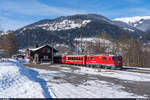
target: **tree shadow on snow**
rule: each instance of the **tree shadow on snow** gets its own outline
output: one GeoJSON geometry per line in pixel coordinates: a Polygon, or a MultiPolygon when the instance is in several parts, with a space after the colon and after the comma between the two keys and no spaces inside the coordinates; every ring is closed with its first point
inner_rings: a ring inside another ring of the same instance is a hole
{"type": "Polygon", "coordinates": [[[36,71],[31,69],[24,66],[20,63],[18,63],[11,61],[14,63],[16,63],[17,66],[19,66],[19,70],[21,74],[28,77],[31,81],[38,82],[41,86],[43,90],[43,95],[47,98],[52,98],[49,91],[48,90],[47,84],[45,80],[41,78],[37,77],[39,76],[39,73],[36,71]]]}

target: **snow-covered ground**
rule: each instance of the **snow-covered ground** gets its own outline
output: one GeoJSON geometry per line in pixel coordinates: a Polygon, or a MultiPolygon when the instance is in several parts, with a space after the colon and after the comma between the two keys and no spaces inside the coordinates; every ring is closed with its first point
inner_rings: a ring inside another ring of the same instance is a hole
{"type": "Polygon", "coordinates": [[[46,98],[44,97],[49,98],[51,97],[46,86],[46,82],[43,79],[39,78],[38,77],[38,72],[35,71],[24,66],[15,60],[9,59],[9,60],[2,62],[1,60],[0,65],[0,98],[46,98]]]}
{"type": "Polygon", "coordinates": [[[81,42],[79,41],[86,42],[91,42],[95,43],[98,42],[102,43],[111,44],[111,41],[110,41],[106,39],[101,38],[97,38],[93,37],[94,38],[76,38],[73,40],[77,41],[81,42]]]}
{"type": "MultiPolygon", "coordinates": [[[[124,91],[125,87],[120,84],[117,84],[113,83],[103,80],[99,80],[94,77],[92,79],[88,80],[82,80],[81,78],[82,83],[78,84],[75,84],[64,79],[64,76],[67,74],[83,75],[87,74],[94,75],[98,75],[115,78],[127,81],[150,81],[149,76],[150,78],[150,74],[137,73],[133,72],[128,72],[116,70],[112,71],[113,70],[108,70],[102,69],[101,71],[97,69],[88,68],[79,66],[73,66],[79,69],[73,70],[72,71],[70,67],[60,67],[60,65],[50,66],[57,69],[60,69],[56,71],[52,70],[51,70],[32,68],[26,67],[22,65],[19,61],[18,61],[10,59],[4,61],[0,61],[0,98],[140,98],[145,96],[138,95],[131,92],[124,91]]],[[[77,76],[72,75],[70,78],[72,79],[76,77],[77,76]]],[[[143,69],[146,70],[150,70],[148,69],[143,69]]]]}
{"type": "Polygon", "coordinates": [[[75,73],[88,74],[94,74],[104,76],[111,77],[123,80],[134,81],[150,81],[150,74],[140,73],[135,72],[131,72],[116,70],[110,70],[106,69],[108,70],[101,69],[101,71],[97,69],[88,68],[84,67],[80,67],[82,68],[80,70],[76,70],[75,73]]]}
{"type": "MultiPolygon", "coordinates": [[[[60,72],[53,71],[49,71],[38,69],[34,69],[40,73],[40,76],[38,76],[42,78],[46,81],[50,80],[54,82],[48,82],[47,84],[49,88],[49,91],[54,94],[51,94],[53,98],[140,98],[143,96],[134,95],[136,94],[126,92],[122,90],[120,90],[124,88],[124,87],[120,85],[118,85],[104,81],[94,80],[85,81],[83,84],[76,85],[70,84],[72,83],[62,82],[63,81],[56,79],[56,80],[52,77],[60,76],[64,75],[60,72]]],[[[66,69],[69,70],[69,68],[65,68],[64,66],[64,72],[66,69]]]]}
{"type": "Polygon", "coordinates": [[[50,30],[54,31],[55,30],[59,31],[62,30],[66,30],[75,28],[79,28],[91,22],[91,20],[84,20],[80,22],[75,21],[71,20],[64,20],[60,22],[55,22],[50,24],[50,23],[43,24],[39,25],[36,25],[36,27],[41,27],[46,30],[50,30]]]}

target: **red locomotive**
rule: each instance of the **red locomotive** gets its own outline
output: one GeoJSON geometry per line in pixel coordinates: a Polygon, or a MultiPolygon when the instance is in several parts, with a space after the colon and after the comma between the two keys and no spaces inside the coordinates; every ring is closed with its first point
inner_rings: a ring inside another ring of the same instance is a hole
{"type": "Polygon", "coordinates": [[[105,68],[103,67],[112,68],[118,69],[122,68],[122,56],[108,55],[107,56],[101,55],[66,55],[68,56],[63,56],[55,58],[56,59],[58,60],[59,58],[59,63],[68,64],[80,65],[87,66],[95,66],[105,68]]]}

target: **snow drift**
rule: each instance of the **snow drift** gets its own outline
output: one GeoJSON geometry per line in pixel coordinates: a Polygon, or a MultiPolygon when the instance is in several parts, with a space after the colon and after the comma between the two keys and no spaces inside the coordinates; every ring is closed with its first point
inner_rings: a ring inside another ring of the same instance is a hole
{"type": "Polygon", "coordinates": [[[37,77],[39,73],[31,69],[24,66],[15,60],[9,59],[9,60],[2,62],[1,60],[0,65],[0,98],[51,98],[50,94],[47,87],[46,82],[42,79],[37,77]]]}

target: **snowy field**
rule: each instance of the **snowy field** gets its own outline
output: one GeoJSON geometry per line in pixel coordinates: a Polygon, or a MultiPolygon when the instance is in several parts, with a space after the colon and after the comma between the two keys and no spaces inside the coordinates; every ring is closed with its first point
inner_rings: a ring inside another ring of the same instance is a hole
{"type": "Polygon", "coordinates": [[[53,99],[54,98],[140,98],[143,96],[134,95],[136,94],[125,92],[120,89],[125,88],[119,85],[116,85],[112,83],[109,83],[105,81],[94,80],[86,81],[82,84],[76,86],[76,85],[71,84],[64,81],[58,80],[53,79],[54,76],[59,76],[64,75],[60,72],[56,72],[52,71],[52,72],[39,69],[34,69],[40,73],[40,76],[38,76],[42,78],[46,81],[50,80],[54,82],[48,82],[49,91],[51,91],[53,99]]]}
{"type": "MultiPolygon", "coordinates": [[[[51,67],[59,69],[60,70],[48,70],[33,68],[26,67],[22,65],[22,64],[15,60],[9,59],[9,60],[1,62],[0,63],[0,98],[142,98],[147,96],[145,95],[138,95],[134,93],[130,92],[124,91],[125,87],[121,85],[112,83],[104,80],[99,80],[95,77],[91,77],[91,78],[86,80],[82,79],[79,80],[83,81],[81,83],[71,82],[77,77],[75,76],[79,76],[77,80],[79,79],[80,75],[96,75],[114,78],[121,80],[128,81],[138,82],[140,81],[145,82],[149,82],[150,80],[150,74],[138,73],[132,72],[128,72],[116,70],[113,71],[109,70],[101,70],[83,67],[75,66],[73,66],[80,69],[75,70],[71,70],[71,68],[67,67],[60,67],[60,65],[52,66],[51,67]],[[66,76],[64,75],[69,75],[70,77],[66,76]],[[66,80],[67,78],[71,80],[66,80]],[[73,74],[75,75],[70,75],[73,74]]],[[[148,70],[150,69],[146,69],[144,70],[148,70]]]]}

